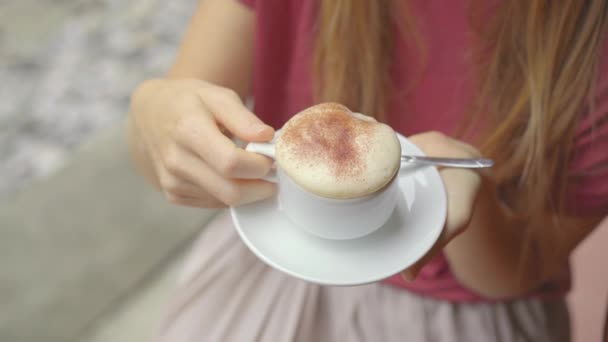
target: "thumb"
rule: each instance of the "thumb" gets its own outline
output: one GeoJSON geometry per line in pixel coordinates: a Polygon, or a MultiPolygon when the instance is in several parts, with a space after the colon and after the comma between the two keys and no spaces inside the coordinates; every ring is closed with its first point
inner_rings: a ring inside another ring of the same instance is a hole
{"type": "Polygon", "coordinates": [[[236,137],[242,140],[259,142],[268,141],[272,139],[274,135],[274,129],[270,126],[264,123],[243,104],[239,96],[233,91],[227,88],[215,87],[211,87],[199,92],[199,93],[206,107],[211,113],[216,121],[224,127],[236,137]]]}
{"type": "Polygon", "coordinates": [[[401,277],[405,280],[409,282],[414,281],[417,277],[424,266],[427,264],[438,255],[439,255],[447,243],[446,238],[447,233],[446,233],[445,228],[438,240],[424,256],[423,256],[412,265],[405,269],[401,273],[401,277]]]}
{"type": "Polygon", "coordinates": [[[407,268],[400,272],[401,277],[405,280],[409,282],[415,281],[422,270],[431,260],[437,256],[440,251],[440,248],[434,248],[433,250],[426,254],[423,258],[407,268]]]}

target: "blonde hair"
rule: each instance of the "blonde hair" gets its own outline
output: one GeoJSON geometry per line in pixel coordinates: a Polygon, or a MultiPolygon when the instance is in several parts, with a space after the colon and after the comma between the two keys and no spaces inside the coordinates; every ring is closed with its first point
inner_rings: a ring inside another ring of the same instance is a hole
{"type": "MultiPolygon", "coordinates": [[[[473,53],[477,66],[477,97],[472,106],[478,114],[472,117],[476,123],[483,116],[484,131],[478,145],[483,154],[496,160],[494,174],[500,192],[513,211],[531,231],[542,226],[550,219],[556,219],[563,213],[568,172],[576,126],[584,112],[589,110],[593,99],[590,95],[597,76],[599,53],[606,23],[607,1],[589,0],[557,2],[547,0],[503,0],[499,6],[490,9],[483,0],[471,4],[471,28],[476,35],[473,53]]],[[[389,68],[393,54],[392,39],[396,26],[416,37],[412,15],[404,1],[322,0],[320,4],[317,37],[314,54],[315,86],[317,100],[339,101],[360,112],[373,114],[382,120],[388,96],[398,94],[391,87],[389,68]]]]}

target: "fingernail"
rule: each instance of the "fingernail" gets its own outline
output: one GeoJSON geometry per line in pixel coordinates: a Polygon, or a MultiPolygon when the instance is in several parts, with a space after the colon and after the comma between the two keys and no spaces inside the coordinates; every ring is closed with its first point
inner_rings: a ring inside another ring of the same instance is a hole
{"type": "Polygon", "coordinates": [[[273,130],[271,129],[273,128],[265,124],[259,123],[257,123],[253,125],[252,130],[255,134],[260,134],[264,133],[269,130],[273,130]]]}

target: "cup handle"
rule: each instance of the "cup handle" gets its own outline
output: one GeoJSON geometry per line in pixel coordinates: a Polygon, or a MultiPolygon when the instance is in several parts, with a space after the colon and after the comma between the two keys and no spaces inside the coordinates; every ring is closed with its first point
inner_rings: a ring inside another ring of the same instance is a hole
{"type": "MultiPolygon", "coordinates": [[[[266,156],[275,160],[275,147],[274,143],[265,143],[251,142],[246,146],[245,150],[251,152],[259,154],[266,156]]],[[[276,162],[275,162],[270,172],[265,176],[261,179],[274,183],[278,183],[278,179],[276,169],[276,162]]]]}

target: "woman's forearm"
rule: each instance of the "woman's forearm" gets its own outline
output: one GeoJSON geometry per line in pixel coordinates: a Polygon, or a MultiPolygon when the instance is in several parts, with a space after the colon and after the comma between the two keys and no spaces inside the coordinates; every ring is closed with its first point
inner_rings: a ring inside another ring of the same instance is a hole
{"type": "Polygon", "coordinates": [[[449,243],[445,250],[446,256],[455,275],[464,285],[485,296],[493,298],[509,297],[525,293],[538,286],[542,278],[539,265],[529,258],[521,263],[526,237],[522,227],[518,227],[500,206],[495,192],[491,184],[486,181],[479,194],[473,216],[467,230],[449,243]]]}
{"type": "Polygon", "coordinates": [[[591,233],[601,220],[602,216],[593,216],[579,217],[562,215],[556,220],[551,214],[537,213],[547,217],[546,221],[532,237],[526,230],[530,228],[515,220],[501,204],[496,193],[495,185],[485,178],[475,206],[474,214],[467,229],[447,245],[445,252],[453,272],[462,284],[485,296],[495,298],[511,297],[527,293],[537,288],[544,282],[559,274],[567,265],[569,256],[576,246],[591,233]]]}

